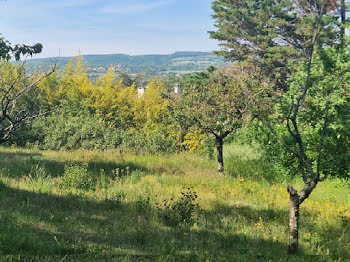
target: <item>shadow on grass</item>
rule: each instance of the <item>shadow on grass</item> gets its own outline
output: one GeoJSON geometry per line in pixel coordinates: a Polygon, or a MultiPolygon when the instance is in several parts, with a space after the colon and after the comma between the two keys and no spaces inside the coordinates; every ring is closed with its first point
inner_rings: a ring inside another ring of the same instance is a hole
{"type": "MultiPolygon", "coordinates": [[[[302,261],[299,256],[294,258],[287,257],[285,253],[286,245],[273,241],[257,238],[252,239],[243,235],[231,234],[207,229],[192,231],[184,227],[168,228],[158,221],[155,210],[139,210],[134,203],[112,203],[108,201],[97,201],[75,196],[64,197],[52,195],[35,193],[12,188],[0,182],[0,255],[21,256],[21,260],[60,261],[78,261],[82,260],[89,261],[141,261],[270,261],[302,261]]],[[[255,210],[245,210],[244,212],[253,212],[255,210]]],[[[217,219],[214,215],[212,219],[217,219]]]]}
{"type": "MultiPolygon", "coordinates": [[[[300,247],[299,254],[304,256],[302,261],[327,261],[331,258],[337,261],[350,261],[350,251],[344,246],[340,248],[339,244],[347,244],[338,242],[339,237],[344,237],[350,230],[350,219],[347,217],[341,217],[341,223],[339,224],[335,223],[326,230],[316,222],[317,216],[305,211],[301,205],[299,227],[300,232],[299,236],[300,242],[303,237],[303,231],[317,233],[321,238],[315,237],[305,247],[300,247]],[[329,257],[325,258],[317,255],[310,255],[310,253],[317,253],[323,250],[325,254],[330,253],[329,257]]],[[[261,221],[265,224],[270,226],[274,224],[283,225],[288,229],[289,220],[288,211],[274,208],[275,209],[254,208],[250,206],[229,206],[222,204],[216,204],[210,212],[206,211],[207,219],[211,220],[216,227],[221,227],[221,221],[218,217],[218,214],[232,218],[236,218],[235,223],[245,223],[253,225],[261,221]]],[[[286,233],[286,242],[287,238],[288,233],[286,233]]]]}
{"type": "MultiPolygon", "coordinates": [[[[62,161],[51,159],[47,159],[42,155],[38,153],[16,152],[0,152],[0,171],[1,175],[13,178],[20,178],[39,171],[39,169],[42,169],[46,176],[57,177],[64,175],[64,166],[74,164],[81,165],[84,163],[80,161],[62,161]]],[[[102,171],[108,176],[113,174],[112,173],[116,174],[118,169],[119,175],[125,176],[129,175],[134,171],[148,172],[148,171],[145,167],[132,162],[122,162],[118,163],[111,161],[96,160],[96,161],[88,161],[88,171],[98,174],[102,171]]]]}
{"type": "Polygon", "coordinates": [[[25,157],[30,158],[43,156],[42,155],[41,153],[33,152],[15,151],[17,152],[2,152],[4,151],[0,152],[0,161],[6,160],[7,159],[11,159],[21,157],[21,158],[25,157]]]}
{"type": "Polygon", "coordinates": [[[283,225],[288,225],[288,215],[287,211],[269,208],[271,209],[255,209],[249,206],[229,206],[221,204],[216,204],[213,209],[214,211],[208,213],[214,216],[218,213],[228,216],[235,217],[242,217],[247,221],[253,223],[258,222],[260,218],[267,222],[273,221],[283,225]]]}

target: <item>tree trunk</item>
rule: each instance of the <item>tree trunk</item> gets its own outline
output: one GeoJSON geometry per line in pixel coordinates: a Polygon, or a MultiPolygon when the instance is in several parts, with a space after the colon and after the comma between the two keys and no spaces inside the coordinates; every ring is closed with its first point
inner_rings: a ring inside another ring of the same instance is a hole
{"type": "Polygon", "coordinates": [[[346,13],[346,5],[345,0],[341,0],[341,24],[342,22],[341,29],[341,45],[342,49],[344,47],[344,43],[345,39],[344,40],[345,34],[345,29],[346,13]]]}
{"type": "Polygon", "coordinates": [[[218,172],[221,173],[224,171],[223,153],[223,139],[220,137],[216,137],[217,156],[218,168],[218,172]]]}
{"type": "Polygon", "coordinates": [[[292,186],[288,186],[288,192],[290,196],[289,201],[289,237],[288,252],[289,254],[293,254],[297,253],[298,249],[298,240],[299,222],[299,218],[300,200],[299,196],[297,192],[292,186]]]}

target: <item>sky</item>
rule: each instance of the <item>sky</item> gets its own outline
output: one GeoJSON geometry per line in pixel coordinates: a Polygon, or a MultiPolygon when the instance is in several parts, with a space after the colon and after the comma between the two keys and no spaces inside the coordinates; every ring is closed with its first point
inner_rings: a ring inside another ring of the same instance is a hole
{"type": "Polygon", "coordinates": [[[211,0],[0,0],[0,33],[12,43],[32,44],[38,42],[43,44],[44,50],[38,57],[69,56],[75,55],[80,51],[82,55],[91,54],[111,54],[120,53],[132,55],[145,54],[168,54],[178,51],[212,51],[218,49],[217,41],[210,39],[207,31],[214,29],[212,17],[211,0]]]}

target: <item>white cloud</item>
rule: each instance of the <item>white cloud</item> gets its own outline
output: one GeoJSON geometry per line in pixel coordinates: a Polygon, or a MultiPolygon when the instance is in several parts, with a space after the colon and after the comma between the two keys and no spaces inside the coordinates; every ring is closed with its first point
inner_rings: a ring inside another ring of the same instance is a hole
{"type": "Polygon", "coordinates": [[[163,6],[167,5],[172,1],[166,0],[162,0],[164,1],[157,1],[146,3],[135,3],[127,5],[121,6],[115,7],[117,6],[107,6],[99,10],[103,13],[116,14],[128,14],[141,12],[150,10],[163,6]]]}

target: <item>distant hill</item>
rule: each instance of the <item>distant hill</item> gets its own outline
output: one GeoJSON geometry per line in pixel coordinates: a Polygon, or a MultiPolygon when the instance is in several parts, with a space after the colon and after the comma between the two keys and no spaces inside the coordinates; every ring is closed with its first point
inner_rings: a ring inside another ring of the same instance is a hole
{"type": "MultiPolygon", "coordinates": [[[[89,68],[89,73],[91,77],[97,77],[107,71],[108,67],[112,66],[117,70],[130,73],[132,74],[144,72],[153,75],[159,75],[173,73],[184,73],[196,71],[202,71],[211,66],[223,66],[227,64],[223,58],[212,53],[206,52],[177,52],[167,55],[159,55],[155,54],[147,55],[139,55],[133,56],[122,54],[90,55],[84,55],[83,58],[89,68]]],[[[52,57],[54,58],[31,59],[26,62],[30,69],[49,68],[52,64],[56,63],[59,69],[63,69],[66,64],[73,58],[71,57],[52,57]]]]}

